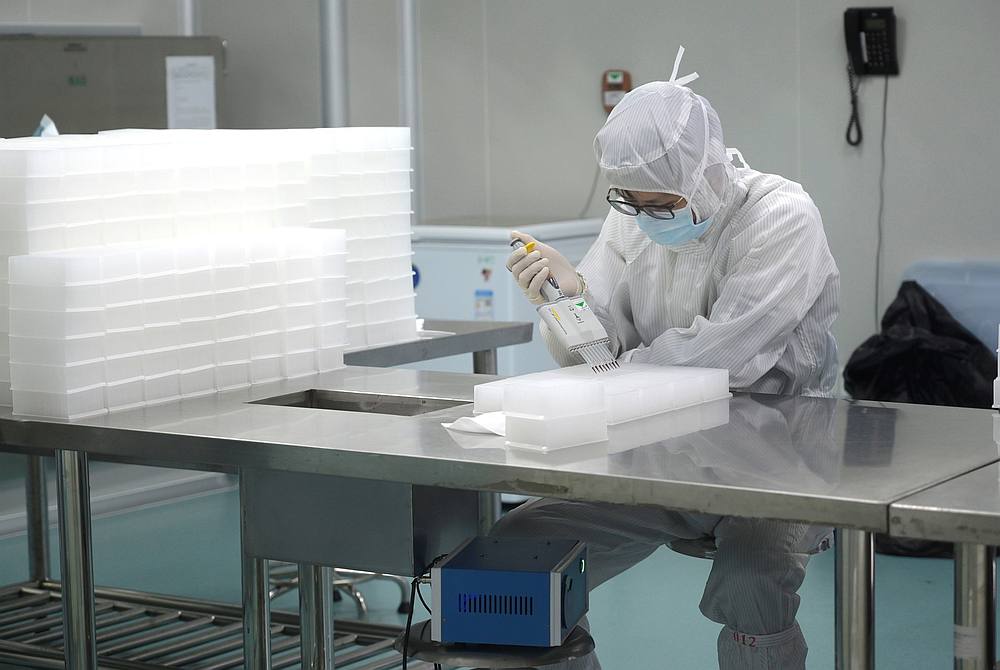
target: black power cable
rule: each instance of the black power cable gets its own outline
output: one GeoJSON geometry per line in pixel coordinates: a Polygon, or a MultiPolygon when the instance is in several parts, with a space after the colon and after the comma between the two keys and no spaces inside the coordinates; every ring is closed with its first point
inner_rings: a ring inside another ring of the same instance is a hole
{"type": "Polygon", "coordinates": [[[875,333],[880,331],[880,289],[884,224],[885,186],[886,162],[886,137],[888,86],[889,76],[885,75],[884,85],[880,155],[881,159],[879,181],[879,198],[877,224],[875,279],[875,333]]]}
{"type": "Polygon", "coordinates": [[[585,217],[596,192],[597,186],[601,173],[599,164],[595,169],[595,173],[593,179],[586,201],[577,218],[582,219],[585,217]]]}
{"type": "MultiPolygon", "coordinates": [[[[879,196],[878,207],[876,248],[875,257],[875,288],[874,293],[875,329],[877,333],[880,328],[880,303],[883,241],[884,235],[885,186],[886,164],[886,138],[887,116],[888,86],[889,77],[887,73],[884,80],[882,119],[880,150],[879,196]]],[[[845,136],[847,143],[852,146],[859,146],[862,142],[863,136],[858,107],[858,92],[860,88],[860,79],[854,71],[852,64],[848,61],[847,70],[852,112],[845,136]]]]}
{"type": "Polygon", "coordinates": [[[407,670],[409,656],[408,652],[410,635],[414,608],[413,604],[415,600],[417,589],[417,585],[420,577],[415,577],[411,584],[411,588],[410,607],[408,612],[404,635],[402,653],[403,659],[402,666],[403,670],[407,670]]]}
{"type": "Polygon", "coordinates": [[[850,101],[852,110],[851,115],[845,136],[847,143],[852,146],[858,146],[862,143],[863,135],[858,108],[858,93],[860,86],[860,80],[854,71],[852,64],[848,61],[847,69],[850,97],[850,101]]]}
{"type": "Polygon", "coordinates": [[[430,609],[426,604],[419,590],[419,582],[426,576],[430,574],[432,569],[442,560],[447,557],[447,554],[442,554],[432,560],[428,565],[423,573],[417,576],[412,580],[411,585],[410,606],[407,615],[407,619],[404,634],[402,654],[403,658],[402,669],[407,670],[409,655],[409,642],[412,625],[412,621],[414,610],[414,604],[418,598],[430,614],[430,609]]]}
{"type": "Polygon", "coordinates": [[[433,615],[431,608],[427,604],[424,599],[421,591],[418,584],[417,591],[417,595],[421,603],[430,615],[433,615]]]}

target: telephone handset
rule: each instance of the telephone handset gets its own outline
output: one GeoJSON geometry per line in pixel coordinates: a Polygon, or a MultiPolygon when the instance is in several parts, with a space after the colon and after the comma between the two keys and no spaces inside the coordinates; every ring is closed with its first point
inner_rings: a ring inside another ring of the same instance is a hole
{"type": "Polygon", "coordinates": [[[851,66],[856,76],[873,75],[899,75],[899,69],[896,45],[896,18],[892,7],[873,7],[869,8],[848,8],[844,14],[845,39],[851,66]]]}

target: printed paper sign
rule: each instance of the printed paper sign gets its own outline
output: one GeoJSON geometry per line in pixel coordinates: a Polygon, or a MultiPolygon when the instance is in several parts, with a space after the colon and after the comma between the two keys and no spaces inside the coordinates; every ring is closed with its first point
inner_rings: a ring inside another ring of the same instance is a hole
{"type": "Polygon", "coordinates": [[[167,56],[166,61],[167,118],[167,128],[185,128],[212,129],[217,127],[215,98],[215,61],[213,56],[167,56]]]}

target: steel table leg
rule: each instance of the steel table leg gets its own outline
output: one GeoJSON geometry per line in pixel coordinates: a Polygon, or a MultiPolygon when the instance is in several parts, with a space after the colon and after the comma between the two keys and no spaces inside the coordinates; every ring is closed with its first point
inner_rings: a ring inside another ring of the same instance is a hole
{"type": "Polygon", "coordinates": [[[489,374],[493,375],[497,374],[497,352],[494,348],[489,350],[485,350],[473,352],[473,372],[477,374],[489,374]]]}
{"type": "Polygon", "coordinates": [[[245,548],[246,522],[246,502],[245,477],[240,476],[241,538],[243,626],[244,667],[248,670],[271,670],[271,662],[269,578],[268,561],[248,554],[245,548]]]}
{"type": "Polygon", "coordinates": [[[956,543],[954,549],[954,596],[955,600],[954,621],[954,670],[993,670],[995,663],[996,572],[995,567],[996,552],[994,548],[981,545],[956,543]]]}
{"type": "Polygon", "coordinates": [[[334,666],[334,653],[333,587],[334,573],[332,568],[300,563],[298,567],[299,583],[299,601],[301,628],[300,637],[303,670],[332,670],[334,666]]]}
{"type": "MultiPolygon", "coordinates": [[[[487,535],[501,515],[501,499],[499,494],[482,492],[479,495],[480,512],[479,529],[479,535],[487,535]]],[[[497,374],[497,352],[494,348],[490,350],[477,351],[473,353],[473,372],[477,374],[497,374]]]]}
{"type": "Polygon", "coordinates": [[[269,630],[270,612],[270,602],[268,596],[267,560],[244,555],[242,565],[244,656],[245,662],[244,667],[250,670],[271,670],[271,643],[269,630]]]}
{"type": "Polygon", "coordinates": [[[56,452],[58,481],[60,549],[66,669],[74,670],[96,670],[97,664],[94,601],[88,458],[83,452],[61,450],[56,452]]]}
{"type": "Polygon", "coordinates": [[[29,565],[29,576],[32,581],[40,582],[49,579],[48,504],[47,484],[43,457],[31,455],[27,457],[27,470],[25,484],[26,512],[27,520],[29,565]]]}
{"type": "Polygon", "coordinates": [[[495,523],[499,520],[501,512],[501,499],[499,494],[488,492],[479,492],[479,534],[482,536],[488,535],[495,523]]]}
{"type": "Polygon", "coordinates": [[[873,538],[871,532],[849,529],[837,529],[835,543],[835,588],[836,670],[872,670],[874,666],[874,565],[873,538]]]}

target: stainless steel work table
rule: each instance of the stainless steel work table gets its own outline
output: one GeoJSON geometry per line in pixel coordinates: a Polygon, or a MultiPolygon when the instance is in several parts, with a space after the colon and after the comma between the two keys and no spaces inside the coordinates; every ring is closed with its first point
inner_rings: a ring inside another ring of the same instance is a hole
{"type": "MultiPolygon", "coordinates": [[[[955,667],[964,670],[993,670],[996,659],[995,640],[996,588],[995,547],[1000,544],[1000,464],[994,463],[895,502],[889,507],[890,534],[896,537],[953,542],[955,555],[954,567],[955,667]]],[[[1000,444],[1000,415],[995,414],[997,444],[1000,444]]]]}
{"type": "MultiPolygon", "coordinates": [[[[60,502],[68,667],[91,667],[93,622],[86,467],[88,457],[174,467],[236,471],[282,471],[407,483],[415,485],[621,503],[657,504],[697,512],[795,520],[841,528],[837,543],[838,667],[850,670],[873,667],[871,531],[888,531],[888,506],[896,500],[998,460],[990,413],[977,410],[742,394],[729,401],[726,424],[658,441],[656,436],[678,432],[669,415],[613,432],[607,443],[544,454],[506,450],[501,438],[451,435],[439,423],[471,413],[468,404],[409,418],[247,403],[319,389],[468,401],[482,377],[418,371],[350,368],[318,378],[287,382],[246,392],[224,394],[76,423],[19,420],[0,413],[3,449],[39,453],[55,450],[61,466],[60,502]]],[[[247,667],[267,668],[266,589],[262,561],[249,556],[243,567],[247,667]]],[[[301,625],[319,637],[329,633],[324,611],[310,613],[301,625]]],[[[329,510],[302,509],[320,522],[332,515],[329,510]]],[[[309,652],[313,667],[324,667],[321,657],[309,652]]]]}

